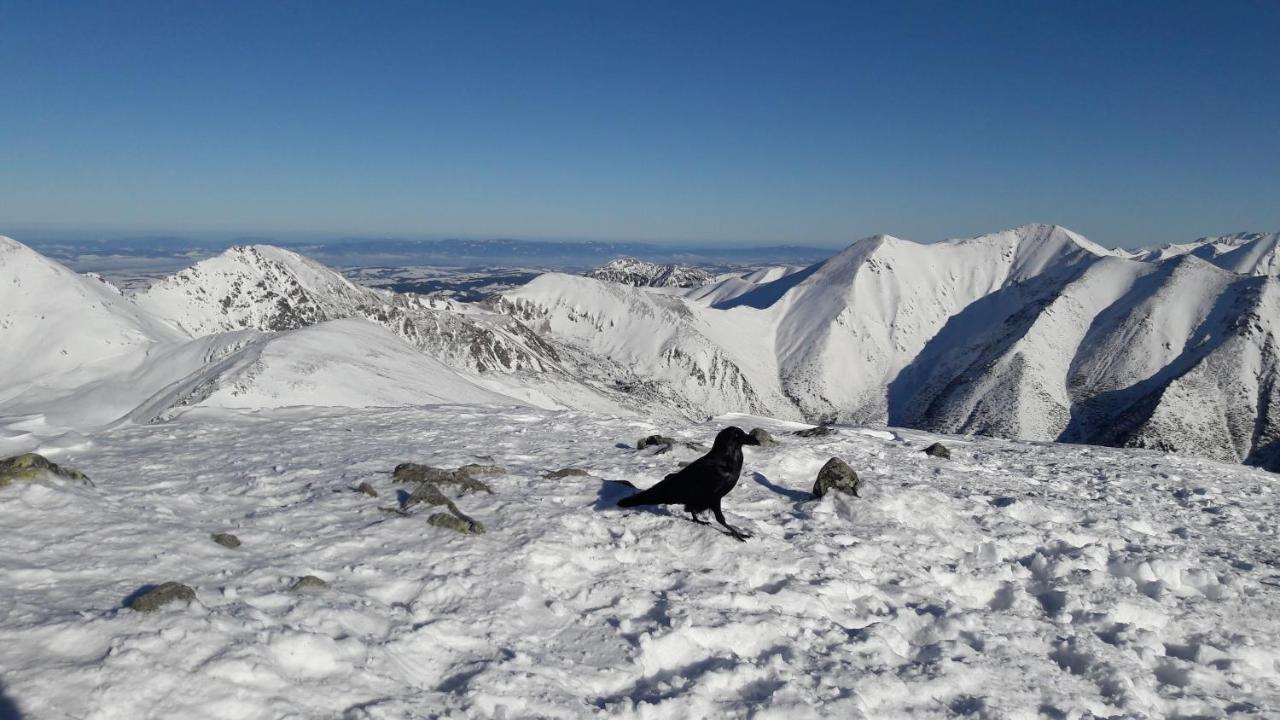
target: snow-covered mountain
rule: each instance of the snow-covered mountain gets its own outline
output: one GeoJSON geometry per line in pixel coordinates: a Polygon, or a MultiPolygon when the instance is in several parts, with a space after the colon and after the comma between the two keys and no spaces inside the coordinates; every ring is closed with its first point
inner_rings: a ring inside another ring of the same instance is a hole
{"type": "Polygon", "coordinates": [[[778,267],[721,276],[700,287],[671,293],[672,289],[549,272],[482,304],[360,287],[324,266],[287,250],[259,245],[232,249],[153,285],[132,300],[99,280],[75,274],[10,240],[2,246],[4,307],[0,328],[12,346],[30,347],[44,369],[9,358],[9,379],[0,387],[0,416],[19,417],[9,428],[72,422],[84,397],[99,398],[97,421],[158,416],[193,403],[261,403],[262,405],[504,400],[544,407],[696,418],[733,411],[797,420],[889,424],[950,433],[1152,447],[1280,468],[1280,408],[1276,407],[1278,294],[1275,235],[1242,234],[1132,252],[1107,250],[1072,231],[1050,224],[925,245],[884,235],[862,239],[825,261],[806,268],[778,267]],[[383,380],[362,391],[326,395],[345,369],[383,380]],[[333,360],[287,365],[289,356],[332,352],[333,360]],[[392,340],[422,356],[421,363],[389,348],[392,340]],[[67,320],[82,305],[88,319],[67,320]],[[336,322],[358,320],[384,330],[336,322]]]}
{"type": "Polygon", "coordinates": [[[937,431],[1163,448],[1276,467],[1280,423],[1275,412],[1276,336],[1269,311],[1277,281],[1267,253],[1274,249],[1275,235],[1238,235],[1199,244],[1227,249],[1204,261],[1197,252],[1133,253],[1106,250],[1064,227],[1033,225],[979,237],[923,245],[884,235],[861,240],[825,262],[729,293],[707,306],[695,292],[686,298],[658,297],[649,292],[549,274],[503,297],[523,318],[540,321],[545,335],[590,347],[597,354],[621,360],[642,376],[659,380],[714,411],[730,406],[765,409],[774,416],[911,426],[937,431]]]}
{"type": "Polygon", "coordinates": [[[713,275],[702,269],[671,264],[658,264],[633,258],[620,258],[611,261],[586,273],[586,276],[599,280],[640,287],[670,287],[689,288],[701,286],[713,281],[713,275]]]}

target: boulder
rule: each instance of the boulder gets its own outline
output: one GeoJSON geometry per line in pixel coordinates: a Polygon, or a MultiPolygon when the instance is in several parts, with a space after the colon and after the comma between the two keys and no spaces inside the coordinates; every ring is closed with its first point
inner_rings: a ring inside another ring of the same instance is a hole
{"type": "Polygon", "coordinates": [[[815,427],[793,432],[792,434],[801,437],[809,438],[829,436],[836,433],[835,429],[827,425],[821,425],[815,427]]]}
{"type": "Polygon", "coordinates": [[[10,457],[0,460],[0,487],[4,487],[15,482],[35,481],[49,474],[54,476],[87,484],[92,484],[86,475],[72,468],[60,466],[35,453],[26,454],[10,457]]]}
{"type": "Polygon", "coordinates": [[[951,454],[948,448],[939,442],[936,442],[924,449],[924,453],[930,456],[945,459],[951,459],[951,454]]]}
{"type": "Polygon", "coordinates": [[[306,575],[296,580],[290,587],[290,592],[305,592],[311,590],[317,590],[327,588],[330,584],[319,577],[312,575],[306,575]]]}
{"type": "Polygon", "coordinates": [[[485,530],[484,526],[479,522],[460,514],[442,513],[436,513],[428,517],[427,523],[433,526],[452,530],[464,534],[483,534],[485,530]]]}
{"type": "Polygon", "coordinates": [[[861,486],[861,482],[856,473],[849,465],[839,458],[831,457],[818,473],[812,492],[815,498],[820,498],[833,490],[856,497],[860,497],[858,490],[861,486]]]}
{"type": "Polygon", "coordinates": [[[241,541],[235,535],[226,533],[217,533],[210,536],[214,542],[227,548],[233,549],[237,548],[241,545],[241,541]]]}
{"type": "Polygon", "coordinates": [[[776,441],[768,431],[758,427],[751,430],[749,435],[757,441],[761,447],[773,446],[777,444],[776,441]]]}
{"type": "Polygon", "coordinates": [[[571,467],[567,467],[559,470],[549,472],[543,475],[545,479],[562,479],[568,477],[582,477],[589,476],[590,473],[583,469],[571,467]]]}
{"type": "Polygon", "coordinates": [[[369,482],[362,482],[356,489],[356,491],[375,498],[378,497],[378,493],[369,482]]]}
{"type": "Polygon", "coordinates": [[[459,487],[462,494],[474,491],[493,492],[487,484],[474,478],[475,475],[498,474],[505,474],[505,469],[496,466],[468,465],[452,470],[411,463],[402,463],[393,470],[393,479],[397,482],[410,482],[455,485],[459,487]]]}
{"type": "Polygon", "coordinates": [[[178,601],[190,602],[196,599],[194,590],[188,586],[175,582],[166,582],[133,597],[127,604],[130,609],[140,612],[153,612],[168,604],[178,601]]]}

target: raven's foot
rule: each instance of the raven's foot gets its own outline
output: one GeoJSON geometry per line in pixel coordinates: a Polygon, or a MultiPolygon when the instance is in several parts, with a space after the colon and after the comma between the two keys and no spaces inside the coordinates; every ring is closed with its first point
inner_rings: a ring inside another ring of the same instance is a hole
{"type": "Polygon", "coordinates": [[[744,542],[753,536],[751,534],[737,529],[731,526],[725,525],[731,536],[741,542],[744,542]]]}
{"type": "Polygon", "coordinates": [[[696,514],[691,512],[690,514],[690,518],[693,522],[704,525],[709,525],[710,523],[709,521],[701,520],[696,514]]]}

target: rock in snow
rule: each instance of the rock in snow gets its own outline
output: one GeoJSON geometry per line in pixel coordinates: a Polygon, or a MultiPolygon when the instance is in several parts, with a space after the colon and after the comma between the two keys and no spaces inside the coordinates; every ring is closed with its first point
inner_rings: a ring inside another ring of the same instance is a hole
{"type": "Polygon", "coordinates": [[[479,491],[492,493],[491,489],[485,482],[475,479],[477,475],[505,474],[505,470],[501,467],[470,464],[451,470],[411,463],[402,463],[393,470],[393,477],[396,482],[412,482],[435,485],[450,485],[458,487],[461,494],[479,491]]]}
{"type": "Polygon", "coordinates": [[[177,582],[166,582],[158,586],[153,587],[132,598],[127,605],[130,609],[140,612],[153,612],[168,604],[180,601],[190,602],[196,599],[195,591],[188,586],[177,582]]]}
{"type": "Polygon", "coordinates": [[[766,447],[776,445],[776,441],[770,433],[762,428],[757,427],[752,429],[749,434],[754,439],[758,442],[761,447],[766,447]]]}
{"type": "Polygon", "coordinates": [[[799,437],[809,438],[824,437],[836,433],[835,429],[827,425],[821,425],[816,427],[795,431],[793,434],[799,437]]]}
{"type": "Polygon", "coordinates": [[[950,451],[946,446],[939,442],[935,442],[924,449],[923,452],[928,456],[946,459],[950,459],[951,455],[950,451]]]}
{"type": "Polygon", "coordinates": [[[21,455],[7,458],[0,460],[0,488],[15,482],[27,482],[36,481],[48,476],[71,480],[86,484],[90,484],[89,478],[78,470],[60,466],[35,453],[28,453],[21,455]]]}
{"type": "Polygon", "coordinates": [[[678,441],[673,438],[655,434],[647,436],[637,441],[636,446],[636,450],[642,450],[650,447],[661,446],[665,445],[669,447],[675,445],[678,441]]]}
{"type": "Polygon", "coordinates": [[[816,478],[813,486],[812,493],[815,498],[820,498],[832,491],[836,491],[859,498],[861,482],[856,472],[844,461],[837,457],[832,457],[821,468],[816,478]]]}
{"type": "Polygon", "coordinates": [[[297,593],[315,590],[321,590],[330,586],[328,582],[314,575],[307,575],[299,578],[290,586],[290,591],[297,593]]]}
{"type": "Polygon", "coordinates": [[[217,533],[210,536],[214,543],[216,543],[224,547],[232,549],[240,547],[241,542],[237,536],[227,533],[217,533]]]}
{"type": "Polygon", "coordinates": [[[460,514],[444,513],[435,513],[427,518],[427,523],[433,526],[453,530],[460,533],[477,535],[485,532],[484,526],[479,522],[460,514]]]}

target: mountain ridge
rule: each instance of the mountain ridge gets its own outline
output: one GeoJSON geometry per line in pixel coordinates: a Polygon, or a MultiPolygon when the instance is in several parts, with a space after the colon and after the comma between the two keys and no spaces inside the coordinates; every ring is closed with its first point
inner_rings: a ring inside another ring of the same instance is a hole
{"type": "MultiPolygon", "coordinates": [[[[1276,279],[1275,250],[1280,234],[1246,233],[1202,239],[1171,250],[1135,253],[1107,250],[1063,226],[1037,224],[926,245],[886,235],[870,236],[807,268],[777,267],[720,276],[691,289],[638,286],[550,272],[478,304],[364,288],[312,259],[272,246],[240,246],[195,264],[128,298],[100,280],[78,275],[12,240],[0,241],[0,275],[44,275],[59,306],[82,302],[110,309],[102,326],[137,330],[135,353],[186,358],[151,382],[184,383],[174,376],[229,362],[237,371],[214,373],[200,392],[155,395],[172,403],[202,402],[246,381],[254,352],[289,346],[271,338],[335,322],[374,345],[392,340],[439,363],[420,373],[445,378],[459,372],[474,397],[556,407],[691,417],[728,412],[748,412],[795,420],[905,425],[930,431],[1170,449],[1277,468],[1280,413],[1276,408],[1276,279]],[[340,324],[351,319],[382,327],[376,334],[340,324]],[[206,349],[150,351],[200,341],[206,349]],[[230,344],[207,341],[225,334],[230,344]]],[[[36,410],[39,386],[0,387],[0,415],[36,410]]],[[[112,354],[68,360],[63,398],[112,354]]],[[[343,350],[330,332],[330,345],[356,373],[361,364],[357,343],[343,350]]],[[[25,296],[26,320],[58,335],[57,325],[32,318],[40,293],[25,296]]],[[[169,411],[150,399],[139,404],[158,417],[169,411]]],[[[383,376],[407,378],[388,366],[383,376]]]]}

